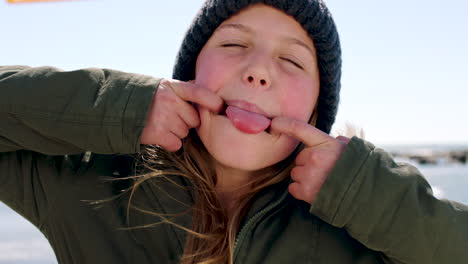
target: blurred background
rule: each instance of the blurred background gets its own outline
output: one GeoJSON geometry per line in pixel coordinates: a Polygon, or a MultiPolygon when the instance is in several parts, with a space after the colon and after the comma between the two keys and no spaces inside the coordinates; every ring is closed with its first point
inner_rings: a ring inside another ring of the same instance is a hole
{"type": "MultiPolygon", "coordinates": [[[[343,69],[341,103],[334,132],[346,130],[346,124],[350,122],[364,131],[366,139],[389,151],[400,161],[410,162],[419,168],[431,184],[437,197],[458,200],[468,205],[468,194],[464,191],[468,186],[468,167],[466,163],[468,148],[467,100],[468,96],[468,33],[468,2],[463,0],[405,0],[383,1],[361,0],[327,0],[327,4],[333,15],[340,33],[343,52],[343,69]]],[[[120,0],[44,1],[36,3],[0,0],[0,23],[2,27],[0,46],[0,65],[19,64],[33,66],[53,66],[66,70],[90,67],[109,68],[161,77],[171,77],[174,60],[184,33],[203,1],[199,0],[173,0],[169,1],[145,0],[124,1],[120,0]]],[[[30,224],[0,202],[0,264],[24,264],[28,263],[51,264],[56,263],[52,250],[43,236],[30,224]]]]}

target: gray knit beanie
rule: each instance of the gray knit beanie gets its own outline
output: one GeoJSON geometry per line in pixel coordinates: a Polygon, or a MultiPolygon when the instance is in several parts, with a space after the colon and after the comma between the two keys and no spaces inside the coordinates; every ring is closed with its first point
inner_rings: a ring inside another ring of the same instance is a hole
{"type": "Polygon", "coordinates": [[[326,133],[329,133],[334,122],[337,112],[339,100],[340,83],[341,73],[341,51],[338,33],[335,24],[329,11],[322,0],[207,0],[195,18],[186,35],[183,41],[176,60],[173,73],[173,78],[184,81],[193,80],[195,77],[195,67],[197,58],[201,50],[217,27],[224,21],[248,6],[252,4],[261,3],[274,7],[292,16],[299,22],[309,35],[314,42],[318,57],[318,62],[321,85],[317,108],[318,114],[316,127],[326,133]]]}

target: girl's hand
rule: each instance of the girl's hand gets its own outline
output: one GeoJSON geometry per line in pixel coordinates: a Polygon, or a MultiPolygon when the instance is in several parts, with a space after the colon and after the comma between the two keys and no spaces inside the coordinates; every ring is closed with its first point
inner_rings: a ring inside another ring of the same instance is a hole
{"type": "Polygon", "coordinates": [[[216,94],[208,89],[200,87],[190,82],[185,82],[174,80],[162,79],[154,97],[148,115],[146,125],[143,130],[141,137],[141,144],[153,144],[158,145],[169,151],[176,151],[181,148],[182,144],[181,140],[187,136],[190,128],[198,127],[200,123],[199,115],[195,107],[190,102],[204,106],[214,112],[219,112],[223,104],[223,100],[216,94]]]}
{"type": "Polygon", "coordinates": [[[291,177],[294,182],[290,184],[288,189],[292,196],[299,200],[312,204],[328,175],[335,165],[350,139],[342,136],[334,138],[316,128],[311,125],[301,121],[285,117],[277,117],[272,120],[271,127],[272,133],[282,133],[295,138],[303,142],[306,146],[297,156],[295,161],[296,165],[291,172],[291,177]]]}

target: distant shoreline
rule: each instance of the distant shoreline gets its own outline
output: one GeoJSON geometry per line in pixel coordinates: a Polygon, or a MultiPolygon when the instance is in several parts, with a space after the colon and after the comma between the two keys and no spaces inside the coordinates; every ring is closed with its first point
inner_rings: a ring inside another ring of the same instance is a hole
{"type": "Polygon", "coordinates": [[[422,165],[430,164],[434,165],[455,164],[467,164],[468,156],[468,144],[416,144],[410,145],[397,144],[382,146],[381,148],[392,154],[396,159],[405,159],[410,160],[422,165]]]}

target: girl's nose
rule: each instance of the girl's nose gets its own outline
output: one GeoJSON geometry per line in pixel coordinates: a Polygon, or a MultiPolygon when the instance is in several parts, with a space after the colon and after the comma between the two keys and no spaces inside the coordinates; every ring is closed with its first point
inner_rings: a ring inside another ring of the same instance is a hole
{"type": "Polygon", "coordinates": [[[245,84],[249,87],[251,87],[257,89],[267,89],[270,87],[271,83],[271,78],[269,73],[268,66],[266,63],[260,63],[258,60],[257,63],[254,63],[250,64],[244,73],[243,80],[245,84]]]}
{"type": "Polygon", "coordinates": [[[252,76],[248,76],[247,79],[247,81],[251,84],[255,85],[256,83],[254,82],[258,82],[261,87],[262,85],[262,87],[267,85],[267,81],[264,79],[259,79],[258,81],[252,76]]]}

